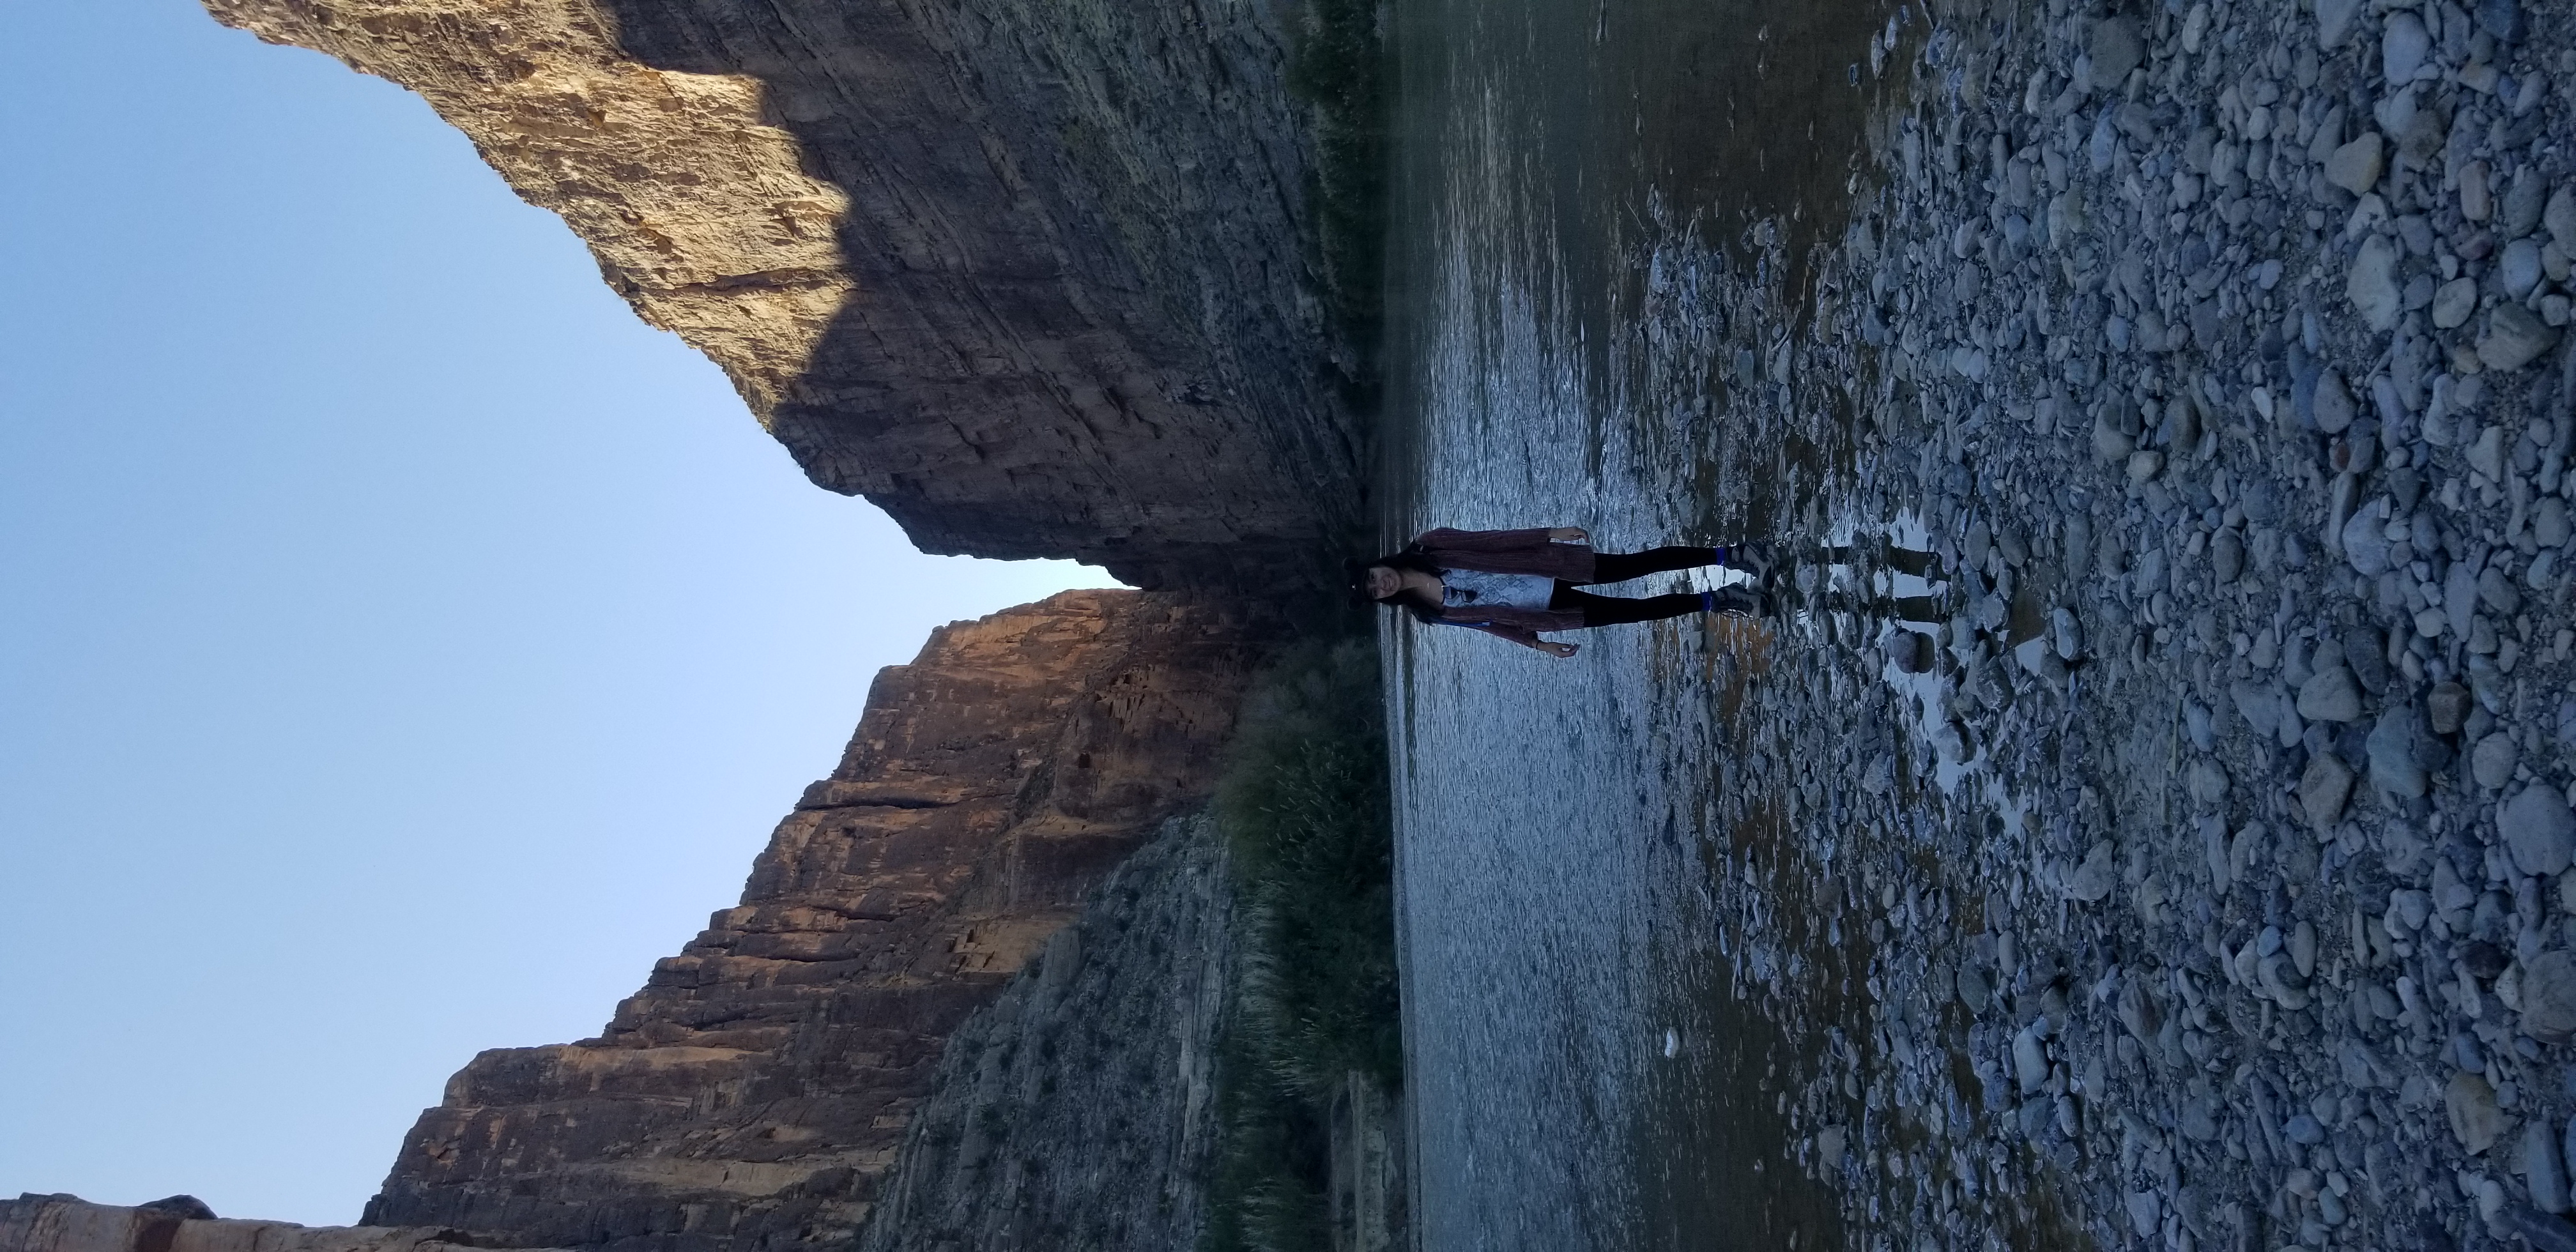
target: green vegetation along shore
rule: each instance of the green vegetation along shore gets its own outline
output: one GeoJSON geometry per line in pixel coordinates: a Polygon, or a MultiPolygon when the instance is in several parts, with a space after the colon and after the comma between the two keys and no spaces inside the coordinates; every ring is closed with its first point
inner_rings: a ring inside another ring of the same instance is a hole
{"type": "Polygon", "coordinates": [[[1215,812],[1231,856],[1241,950],[1219,1054],[1219,1102],[1224,1136],[1204,1252],[1300,1252],[1328,1247],[1335,1096],[1356,1074],[1390,1096],[1403,1086],[1392,884],[1392,825],[1385,730],[1377,653],[1368,639],[1301,645],[1285,654],[1256,685],[1218,794],[1215,812]]]}

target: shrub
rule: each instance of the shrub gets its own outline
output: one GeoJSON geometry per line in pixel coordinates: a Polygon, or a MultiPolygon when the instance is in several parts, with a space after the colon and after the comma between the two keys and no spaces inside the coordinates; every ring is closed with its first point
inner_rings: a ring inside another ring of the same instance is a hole
{"type": "Polygon", "coordinates": [[[1330,1110],[1335,1089],[1355,1070],[1391,1091],[1401,1088],[1402,1062],[1392,891],[1392,823],[1377,652],[1367,639],[1304,645],[1287,653],[1256,683],[1218,790],[1214,814],[1230,850],[1238,923],[1238,955],[1218,1064],[1224,1144],[1212,1193],[1209,1252],[1282,1252],[1329,1247],[1330,1110]]]}

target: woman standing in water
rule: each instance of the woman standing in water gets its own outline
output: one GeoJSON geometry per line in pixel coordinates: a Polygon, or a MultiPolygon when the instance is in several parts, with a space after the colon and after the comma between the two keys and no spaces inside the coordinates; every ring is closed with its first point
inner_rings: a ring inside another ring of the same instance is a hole
{"type": "Polygon", "coordinates": [[[1574,656],[1578,645],[1541,639],[1538,634],[1709,613],[1748,617],[1768,611],[1768,596],[1754,588],[1732,585],[1708,592],[1670,594],[1637,599],[1597,595],[1581,588],[1659,573],[1708,566],[1732,567],[1762,578],[1770,572],[1769,554],[1756,546],[1711,547],[1667,546],[1631,554],[1596,554],[1581,527],[1489,531],[1431,530],[1399,553],[1350,564],[1355,593],[1367,600],[1406,609],[1423,622],[1474,628],[1559,658],[1574,656]]]}

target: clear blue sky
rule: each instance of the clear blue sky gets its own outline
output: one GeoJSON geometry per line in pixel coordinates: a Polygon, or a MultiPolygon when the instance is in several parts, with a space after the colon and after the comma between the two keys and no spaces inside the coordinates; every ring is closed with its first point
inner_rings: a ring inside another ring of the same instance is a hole
{"type": "Polygon", "coordinates": [[[873,507],[810,488],[702,357],[632,318],[556,218],[521,204],[417,98],[323,58],[218,27],[188,0],[0,4],[0,1057],[0,1194],[61,1190],[116,1204],[190,1191],[225,1215],[353,1222],[416,1114],[477,1049],[580,1039],[738,890],[773,821],[837,756],[877,667],[910,658],[931,626],[1106,578],[1080,566],[922,557],[873,507]]]}

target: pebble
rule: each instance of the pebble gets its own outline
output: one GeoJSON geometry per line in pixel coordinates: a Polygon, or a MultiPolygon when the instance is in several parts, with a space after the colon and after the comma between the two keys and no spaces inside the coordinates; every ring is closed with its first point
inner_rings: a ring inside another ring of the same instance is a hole
{"type": "Polygon", "coordinates": [[[2437,735],[2456,735],[2462,729],[2472,704],[2472,696],[2466,688],[2455,682],[2443,682],[2435,686],[2427,697],[2427,714],[2431,727],[2437,735]]]}
{"type": "Polygon", "coordinates": [[[2017,1086],[2021,1095],[2026,1098],[2036,1095],[2048,1081],[2049,1067],[2039,1039],[2031,1028],[2025,1028],[2016,1034],[2011,1042],[2017,1086]]]}
{"type": "Polygon", "coordinates": [[[2484,1153],[2503,1131],[2503,1118],[2493,1087],[2480,1075],[2461,1071],[2453,1074],[2445,1091],[2445,1106],[2451,1130],[2465,1152],[2472,1156],[2484,1153]]]}
{"type": "Polygon", "coordinates": [[[2576,858],[2576,813],[2572,813],[2562,793],[2552,785],[2530,785],[2498,808],[2497,829],[2518,870],[2525,874],[2554,876],[2566,870],[2576,858]]]}
{"type": "Polygon", "coordinates": [[[2534,1207],[2553,1214],[2564,1213],[2569,1209],[2568,1185],[2557,1135],[2547,1120],[2535,1120],[2527,1123],[2522,1146],[2522,1168],[2534,1207]]]}
{"type": "MultiPolygon", "coordinates": [[[[2576,1036],[2576,956],[2562,949],[2540,953],[2523,966],[2520,991],[2521,1011],[2520,1030],[2535,1040],[2548,1044],[2561,1044],[2576,1036]]],[[[2571,1124],[2570,1135],[2576,1135],[2576,1124],[2571,1124]]]]}
{"type": "Polygon", "coordinates": [[[2220,585],[2234,584],[2241,576],[2245,567],[2246,552],[2244,542],[2235,530],[2221,529],[2210,544],[2213,576],[2220,585]]]}
{"type": "Polygon", "coordinates": [[[1891,632],[1883,646],[1890,664],[1902,674],[1917,675],[1930,671],[1935,660],[1933,640],[1928,634],[1899,628],[1891,632]]]}
{"type": "Polygon", "coordinates": [[[2319,430],[2329,435],[2340,434],[2350,426],[2357,412],[2356,404],[2342,377],[2334,371],[2327,371],[2319,378],[2313,399],[2311,411],[2319,430]]]}
{"type": "Polygon", "coordinates": [[[2114,846],[2107,840],[2095,842],[2081,864],[2071,871],[2066,880],[2066,893],[2070,898],[2083,903],[2094,903],[2106,898],[2118,880],[2118,869],[2114,846]]]}
{"type": "Polygon", "coordinates": [[[2389,508],[2388,501],[2383,497],[2355,511],[2339,535],[2346,559],[2358,574],[2374,578],[2392,569],[2390,558],[2391,542],[2385,533],[2389,508]]]}
{"type": "Polygon", "coordinates": [[[2564,502],[2555,496],[2543,499],[2534,512],[2532,527],[2535,540],[2544,550],[2564,547],[2576,529],[2571,527],[2570,514],[2564,502]]]}
{"type": "Polygon", "coordinates": [[[2476,7],[2476,18],[2479,28],[2495,40],[2508,44],[2518,43],[2527,36],[2527,30],[2518,0],[2478,0],[2476,7]]]}
{"type": "Polygon", "coordinates": [[[2519,751],[2512,735],[2499,731],[2490,734],[2478,742],[2471,756],[2472,775],[2478,786],[2490,790],[2501,790],[2512,778],[2519,751]]]}
{"type": "Polygon", "coordinates": [[[2411,798],[2425,795],[2429,788],[2429,772],[2417,761],[2416,720],[2412,710],[2403,705],[2392,705],[2383,710],[2366,743],[2370,782],[2374,787],[2385,793],[2411,798]]]}
{"type": "Polygon", "coordinates": [[[2362,716],[2362,693],[2350,670],[2339,662],[2317,671],[2299,690],[2296,708],[2301,717],[2311,721],[2353,722],[2362,716]]]}
{"type": "Polygon", "coordinates": [[[2462,216],[2472,222],[2484,222],[2492,215],[2493,199],[2488,179],[2489,169],[2484,161],[2472,161],[2462,169],[2459,179],[2460,204],[2462,216]]]}
{"type": "Polygon", "coordinates": [[[2393,328],[2403,308],[2403,294],[2396,280],[2397,245],[2387,238],[2375,236],[2363,244],[2352,262],[2346,285],[2346,294],[2357,312],[2373,331],[2385,332],[2393,328]]]}
{"type": "Polygon", "coordinates": [[[2478,438],[2467,451],[2465,458],[2469,464],[2490,482],[2500,481],[2504,475],[2505,454],[2503,429],[2497,426],[2488,426],[2483,428],[2478,438]]]}
{"type": "Polygon", "coordinates": [[[2432,40],[2421,19],[2413,12],[2401,10],[2389,19],[2384,27],[2382,43],[2382,63],[2384,80],[2391,86],[2402,86],[2411,82],[2423,67],[2431,50],[2432,40]]]}
{"type": "Polygon", "coordinates": [[[2490,566],[2479,575],[2477,585],[2480,602],[2498,614],[2509,617],[2518,612],[2521,605],[2521,593],[2501,567],[2490,566]]]}
{"type": "Polygon", "coordinates": [[[2429,307],[2430,318],[2434,326],[2440,329],[2455,329],[2467,324],[2475,311],[2477,299],[2476,281],[2467,277],[2460,277],[2443,284],[2437,288],[2429,307]]]}
{"type": "Polygon", "coordinates": [[[2143,59],[2144,49],[2137,23],[2130,17],[2113,17],[2097,22],[2093,29],[2090,48],[2093,74],[2092,87],[2099,92],[2111,92],[2121,88],[2143,59]]]}
{"type": "Polygon", "coordinates": [[[2545,200],[2550,191],[2527,165],[2518,169],[2501,202],[2501,227],[2497,236],[2508,240],[2517,239],[2530,233],[2540,225],[2545,213],[2545,200]]]}
{"type": "Polygon", "coordinates": [[[2518,370],[2529,364],[2556,344],[2560,332],[2518,304],[2499,304],[2490,317],[2488,330],[2476,347],[2476,358],[2488,369],[2500,371],[2518,370]]]}
{"type": "Polygon", "coordinates": [[[2324,175],[2328,182],[2356,196],[2366,194],[2375,186],[2385,169],[2385,141],[2377,131],[2368,131],[2359,137],[2334,149],[2324,162],[2324,175]]]}
{"type": "Polygon", "coordinates": [[[2549,199],[2544,210],[2544,225],[2560,249],[2572,255],[2576,255],[2576,184],[2561,185],[2549,199]]]}
{"type": "Polygon", "coordinates": [[[2538,287],[2543,277],[2543,263],[2540,243],[2536,238],[2526,237],[2514,241],[2506,246],[2498,262],[2498,279],[2506,294],[2516,301],[2525,299],[2538,287]]]}
{"type": "Polygon", "coordinates": [[[2318,752],[2313,755],[2298,784],[2297,795],[2303,812],[2312,828],[2322,830],[2330,828],[2341,816],[2354,785],[2354,774],[2333,752],[2318,752]]]}
{"type": "Polygon", "coordinates": [[[2318,24],[2318,45],[2321,50],[2330,52],[2336,50],[2350,33],[2361,5],[2361,0],[2317,0],[2314,9],[2318,24]]]}

